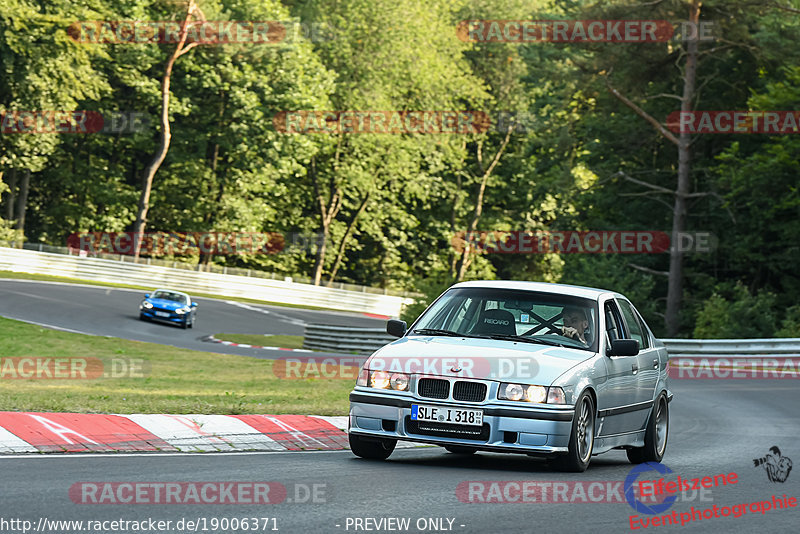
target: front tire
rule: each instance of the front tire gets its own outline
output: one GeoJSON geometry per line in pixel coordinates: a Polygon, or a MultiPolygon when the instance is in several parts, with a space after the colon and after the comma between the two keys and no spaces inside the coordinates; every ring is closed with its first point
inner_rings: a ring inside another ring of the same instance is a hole
{"type": "Polygon", "coordinates": [[[645,433],[644,447],[631,448],[626,451],[628,459],[631,463],[638,464],[646,462],[661,462],[664,456],[667,443],[669,424],[669,413],[666,395],[662,392],[657,398],[653,406],[645,433]]]}
{"type": "Polygon", "coordinates": [[[593,398],[588,392],[584,392],[578,400],[573,421],[567,454],[554,459],[553,463],[555,467],[561,470],[571,472],[582,472],[586,470],[591,458],[595,434],[595,410],[593,398]]]}
{"type": "Polygon", "coordinates": [[[349,442],[351,450],[355,455],[363,458],[385,460],[390,456],[395,448],[397,440],[384,439],[378,438],[367,439],[357,435],[349,434],[349,442]]]}

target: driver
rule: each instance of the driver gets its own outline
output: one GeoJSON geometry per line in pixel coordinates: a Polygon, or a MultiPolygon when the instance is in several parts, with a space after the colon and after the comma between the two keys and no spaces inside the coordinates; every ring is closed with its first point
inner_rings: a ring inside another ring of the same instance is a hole
{"type": "Polygon", "coordinates": [[[579,307],[565,306],[562,311],[564,325],[562,328],[562,335],[579,341],[585,344],[588,344],[585,338],[585,332],[589,325],[586,309],[579,307]]]}

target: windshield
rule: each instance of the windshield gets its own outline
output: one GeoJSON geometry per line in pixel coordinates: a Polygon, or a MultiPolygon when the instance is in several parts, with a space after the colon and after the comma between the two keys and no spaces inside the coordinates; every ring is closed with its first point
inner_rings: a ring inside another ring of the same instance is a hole
{"type": "Polygon", "coordinates": [[[449,290],[428,309],[414,325],[410,335],[452,335],[453,333],[470,337],[478,337],[536,342],[593,351],[597,351],[597,306],[594,300],[549,293],[487,288],[459,288],[449,290]]]}
{"type": "Polygon", "coordinates": [[[188,300],[186,296],[182,294],[168,291],[155,291],[150,298],[167,300],[176,302],[182,304],[187,304],[188,300]]]}

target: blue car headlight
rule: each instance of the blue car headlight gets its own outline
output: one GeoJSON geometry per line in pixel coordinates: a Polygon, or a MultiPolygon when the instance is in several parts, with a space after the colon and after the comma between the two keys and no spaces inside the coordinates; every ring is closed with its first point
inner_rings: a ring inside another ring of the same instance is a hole
{"type": "Polygon", "coordinates": [[[187,306],[188,307],[182,307],[175,310],[176,313],[179,314],[184,314],[188,313],[191,309],[187,306]]]}
{"type": "Polygon", "coordinates": [[[143,301],[140,307],[145,309],[149,309],[153,308],[153,306],[150,302],[146,301],[143,301]]]}

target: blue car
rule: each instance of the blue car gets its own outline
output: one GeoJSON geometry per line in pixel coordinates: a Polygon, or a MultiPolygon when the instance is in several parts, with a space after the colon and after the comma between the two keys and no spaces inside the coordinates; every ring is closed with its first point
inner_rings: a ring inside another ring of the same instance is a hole
{"type": "Polygon", "coordinates": [[[185,293],[167,289],[158,289],[151,294],[145,294],[144,299],[139,307],[140,314],[139,319],[145,321],[154,320],[181,325],[184,329],[193,327],[196,320],[196,314],[197,304],[185,293]]]}

